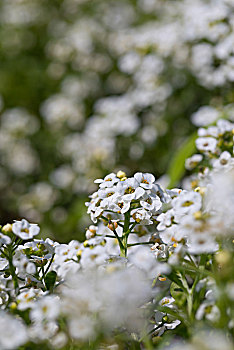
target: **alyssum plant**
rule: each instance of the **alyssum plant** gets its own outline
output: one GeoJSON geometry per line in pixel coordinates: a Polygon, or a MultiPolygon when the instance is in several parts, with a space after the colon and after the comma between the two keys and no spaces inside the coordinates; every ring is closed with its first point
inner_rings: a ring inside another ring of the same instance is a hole
{"type": "Polygon", "coordinates": [[[101,179],[95,180],[99,187],[86,204],[93,223],[86,231],[86,241],[80,242],[74,240],[67,244],[60,244],[49,239],[35,239],[40,230],[38,224],[31,224],[25,219],[1,227],[0,246],[0,308],[0,349],[36,349],[42,346],[46,349],[60,348],[65,349],[151,349],[155,348],[166,349],[216,349],[217,345],[227,350],[232,349],[234,297],[233,264],[234,185],[233,124],[225,120],[219,120],[215,126],[200,129],[196,145],[199,152],[186,160],[186,167],[192,174],[183,181],[187,189],[176,188],[165,191],[152,174],[139,172],[128,178],[124,172],[112,173],[101,179]]]}

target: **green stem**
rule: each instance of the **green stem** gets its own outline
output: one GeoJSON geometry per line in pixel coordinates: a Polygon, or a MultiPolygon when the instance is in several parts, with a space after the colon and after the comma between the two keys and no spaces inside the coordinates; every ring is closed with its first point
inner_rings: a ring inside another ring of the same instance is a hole
{"type": "Polygon", "coordinates": [[[116,239],[116,236],[110,235],[106,235],[104,236],[100,234],[101,235],[97,234],[96,235],[96,236],[101,237],[113,238],[116,239]]]}
{"type": "Polygon", "coordinates": [[[9,268],[12,278],[14,285],[15,292],[17,295],[18,291],[18,280],[17,276],[15,272],[15,268],[13,264],[13,258],[12,249],[10,245],[8,249],[9,253],[8,260],[9,264],[9,268]]]}
{"type": "Polygon", "coordinates": [[[148,242],[140,242],[131,244],[127,244],[127,247],[130,247],[140,245],[150,244],[154,244],[154,242],[150,241],[148,242]]]}
{"type": "Polygon", "coordinates": [[[55,252],[52,256],[50,261],[49,264],[46,269],[45,274],[46,275],[50,268],[52,264],[55,254],[55,252]]]}
{"type": "Polygon", "coordinates": [[[113,232],[115,236],[118,241],[121,253],[125,248],[121,239],[118,235],[115,229],[114,228],[113,232]]]}
{"type": "Polygon", "coordinates": [[[103,215],[99,217],[105,221],[109,222],[109,220],[105,217],[103,215]]]}
{"type": "Polygon", "coordinates": [[[124,248],[121,252],[121,256],[127,257],[127,249],[128,245],[127,244],[128,238],[130,231],[129,227],[130,225],[130,216],[131,208],[129,211],[125,213],[124,226],[123,230],[123,234],[122,241],[124,248]]]}

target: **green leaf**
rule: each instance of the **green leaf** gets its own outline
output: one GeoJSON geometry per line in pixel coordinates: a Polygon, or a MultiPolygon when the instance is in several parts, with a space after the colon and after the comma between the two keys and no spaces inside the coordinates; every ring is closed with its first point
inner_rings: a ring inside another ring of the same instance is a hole
{"type": "Polygon", "coordinates": [[[55,271],[51,271],[49,272],[48,272],[44,280],[45,281],[45,285],[47,289],[47,290],[52,291],[56,281],[57,273],[55,271]]]}
{"type": "Polygon", "coordinates": [[[170,315],[175,317],[175,319],[178,319],[182,321],[183,322],[185,318],[185,315],[181,313],[178,312],[178,310],[174,310],[168,307],[164,306],[158,306],[157,309],[158,310],[162,312],[170,315]]]}
{"type": "Polygon", "coordinates": [[[193,154],[196,150],[195,141],[197,137],[197,132],[194,132],[190,137],[186,139],[179,149],[175,154],[170,164],[167,172],[170,178],[170,182],[168,187],[171,188],[177,185],[177,184],[182,177],[185,171],[185,160],[193,154]]]}
{"type": "Polygon", "coordinates": [[[171,271],[173,272],[170,272],[170,274],[167,274],[168,279],[175,283],[180,288],[185,292],[187,292],[187,291],[182,282],[175,271],[171,271]]]}
{"type": "Polygon", "coordinates": [[[184,305],[186,300],[186,296],[182,288],[180,288],[180,286],[173,282],[172,283],[170,287],[170,291],[171,295],[175,300],[175,303],[180,307],[184,305]]]}

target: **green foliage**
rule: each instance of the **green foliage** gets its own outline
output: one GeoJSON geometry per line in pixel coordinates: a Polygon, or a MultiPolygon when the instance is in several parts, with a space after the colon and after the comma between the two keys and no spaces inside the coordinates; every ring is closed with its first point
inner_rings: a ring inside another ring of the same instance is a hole
{"type": "Polygon", "coordinates": [[[179,182],[183,176],[185,172],[184,163],[185,165],[185,160],[194,153],[196,149],[195,145],[195,141],[197,137],[197,133],[193,133],[192,135],[185,140],[174,154],[174,156],[171,161],[167,172],[170,178],[169,188],[172,188],[179,184],[179,182]]]}
{"type": "Polygon", "coordinates": [[[45,285],[48,291],[53,291],[53,288],[56,282],[57,273],[55,271],[51,271],[47,273],[44,280],[45,281],[45,285]]]}

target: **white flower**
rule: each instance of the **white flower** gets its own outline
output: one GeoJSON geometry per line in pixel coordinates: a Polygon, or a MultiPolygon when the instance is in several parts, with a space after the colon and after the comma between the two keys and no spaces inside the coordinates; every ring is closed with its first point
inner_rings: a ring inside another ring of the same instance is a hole
{"type": "Polygon", "coordinates": [[[80,264],[85,268],[91,268],[104,264],[105,260],[109,257],[108,256],[107,252],[104,246],[98,245],[96,247],[89,249],[91,248],[85,248],[81,255],[81,257],[80,264]]]}
{"type": "Polygon", "coordinates": [[[63,262],[71,259],[76,258],[77,249],[73,246],[70,244],[61,244],[55,247],[55,263],[59,265],[63,263],[63,262]]]}
{"type": "Polygon", "coordinates": [[[166,192],[169,197],[170,195],[170,199],[172,199],[178,197],[180,194],[186,192],[179,188],[174,188],[169,190],[167,189],[166,188],[166,192]]]}
{"type": "Polygon", "coordinates": [[[158,212],[162,206],[162,203],[160,199],[157,195],[153,193],[148,193],[150,194],[145,193],[143,196],[142,200],[140,200],[140,203],[143,208],[149,211],[153,214],[157,214],[155,213],[158,212]]]}
{"type": "Polygon", "coordinates": [[[169,272],[169,268],[167,264],[162,264],[157,261],[154,253],[149,247],[143,246],[139,246],[134,249],[134,251],[130,252],[129,257],[129,261],[136,267],[141,270],[143,270],[146,275],[149,279],[154,278],[161,274],[167,273],[169,272]]]}
{"type": "Polygon", "coordinates": [[[24,277],[28,274],[34,274],[36,271],[36,267],[34,263],[30,261],[29,260],[26,255],[20,252],[22,251],[17,250],[15,255],[13,257],[13,263],[16,268],[17,266],[18,273],[22,276],[20,277],[24,277]]]}
{"type": "Polygon", "coordinates": [[[210,106],[204,106],[200,108],[199,109],[196,113],[192,114],[191,118],[194,125],[199,126],[205,126],[211,124],[217,120],[219,116],[219,112],[214,108],[210,106]]]}
{"type": "Polygon", "coordinates": [[[190,170],[194,169],[197,165],[199,163],[202,161],[203,157],[201,154],[195,154],[191,157],[186,159],[185,164],[185,168],[189,170],[190,170]]]}
{"type": "Polygon", "coordinates": [[[215,138],[211,137],[199,137],[196,141],[196,146],[198,150],[204,152],[208,152],[215,153],[217,144],[217,140],[215,138]]]}
{"type": "Polygon", "coordinates": [[[26,343],[28,339],[27,331],[25,326],[22,322],[15,318],[2,311],[0,313],[0,335],[1,333],[0,342],[0,348],[4,350],[10,350],[15,349],[26,343]]]}
{"type": "Polygon", "coordinates": [[[134,264],[137,268],[142,269],[146,271],[150,271],[152,268],[156,267],[157,263],[156,259],[154,255],[149,247],[142,246],[138,246],[133,252],[129,254],[129,261],[134,264]]]}
{"type": "Polygon", "coordinates": [[[88,207],[87,212],[91,216],[91,220],[95,223],[97,222],[97,218],[102,214],[103,210],[104,210],[102,206],[100,205],[102,200],[100,198],[98,194],[98,192],[95,192],[90,196],[91,200],[90,202],[86,202],[85,205],[88,207]]]}
{"type": "Polygon", "coordinates": [[[172,225],[172,224],[175,219],[175,214],[174,209],[171,209],[166,212],[167,213],[161,213],[158,217],[157,215],[157,220],[159,223],[157,227],[158,230],[160,231],[164,230],[168,227],[172,225]]]}
{"type": "Polygon", "coordinates": [[[30,319],[34,322],[41,322],[44,320],[50,321],[54,321],[58,316],[60,311],[60,306],[59,302],[60,302],[59,298],[56,296],[50,295],[48,295],[43,297],[34,303],[33,307],[30,312],[30,319]]]}
{"type": "Polygon", "coordinates": [[[213,163],[213,167],[216,168],[220,168],[229,166],[230,162],[233,161],[233,158],[232,158],[230,153],[227,151],[225,151],[221,153],[219,159],[216,159],[213,163]]]}
{"type": "Polygon", "coordinates": [[[70,335],[75,339],[86,341],[91,339],[94,337],[95,333],[95,322],[93,318],[89,316],[85,315],[81,315],[77,318],[72,318],[68,323],[68,327],[70,335]]]}
{"type": "Polygon", "coordinates": [[[112,197],[112,201],[110,201],[109,205],[109,209],[114,211],[115,212],[122,214],[126,213],[130,208],[131,203],[131,199],[130,198],[126,198],[126,196],[121,196],[121,195],[117,193],[112,197]]]}
{"type": "Polygon", "coordinates": [[[135,174],[134,177],[138,182],[139,184],[139,186],[143,187],[145,189],[151,189],[153,184],[155,180],[155,178],[152,174],[148,173],[141,173],[139,172],[135,174]]]}
{"type": "Polygon", "coordinates": [[[213,304],[213,301],[206,301],[200,305],[196,313],[196,318],[197,320],[201,320],[204,318],[208,320],[213,322],[217,322],[218,321],[220,316],[220,312],[217,306],[213,304]]]}
{"type": "Polygon", "coordinates": [[[28,331],[30,338],[33,342],[37,341],[37,342],[42,340],[46,341],[55,335],[58,330],[58,326],[56,322],[54,321],[47,321],[45,322],[41,321],[43,322],[38,322],[34,323],[34,321],[28,329],[28,331]]]}
{"type": "Polygon", "coordinates": [[[208,188],[207,193],[205,197],[205,209],[209,212],[214,213],[216,220],[217,234],[221,236],[226,234],[231,235],[233,234],[234,216],[233,217],[234,209],[234,167],[230,165],[230,169],[225,167],[225,171],[221,168],[217,170],[210,175],[208,188]]]}
{"type": "Polygon", "coordinates": [[[221,119],[217,121],[217,125],[219,134],[222,135],[226,132],[231,132],[234,128],[234,123],[231,123],[230,121],[223,119],[221,119]]]}
{"type": "Polygon", "coordinates": [[[66,333],[60,331],[60,332],[55,335],[51,340],[50,338],[50,342],[53,348],[58,349],[65,347],[66,344],[68,340],[68,338],[66,334],[66,333]]]}
{"type": "Polygon", "coordinates": [[[134,199],[138,199],[144,195],[145,191],[142,187],[139,187],[139,182],[134,178],[128,178],[127,180],[121,181],[117,184],[117,189],[116,187],[117,192],[124,196],[124,198],[132,200],[134,199]]]}
{"type": "Polygon", "coordinates": [[[202,204],[202,200],[201,195],[197,192],[191,191],[187,191],[189,192],[184,192],[182,193],[177,197],[172,200],[172,205],[175,212],[178,216],[183,215],[189,213],[193,213],[200,210],[202,204]]]}
{"type": "Polygon", "coordinates": [[[96,183],[98,183],[100,188],[104,188],[113,187],[116,183],[120,181],[120,179],[115,175],[117,174],[112,173],[108,174],[104,179],[97,179],[93,182],[96,183]]]}
{"type": "MultiPolygon", "coordinates": [[[[106,188],[98,190],[98,197],[103,200],[106,199],[110,199],[108,198],[114,195],[116,191],[116,187],[109,187],[107,188],[106,188]]],[[[105,207],[104,201],[101,202],[102,207],[105,207]]]]}
{"type": "Polygon", "coordinates": [[[151,220],[151,216],[149,212],[142,208],[138,208],[140,209],[136,209],[132,210],[131,214],[133,218],[136,222],[141,224],[144,225],[149,225],[153,224],[153,221],[151,220]]]}
{"type": "Polygon", "coordinates": [[[167,228],[163,231],[161,231],[159,235],[163,242],[169,245],[174,245],[176,248],[178,242],[183,238],[184,238],[184,233],[180,231],[179,226],[177,225],[172,225],[172,226],[167,228]]]}
{"type": "Polygon", "coordinates": [[[20,237],[21,239],[26,240],[31,239],[35,236],[39,234],[40,229],[38,225],[36,224],[30,224],[27,220],[23,219],[20,221],[15,221],[12,226],[12,230],[14,234],[20,237]]]}
{"type": "Polygon", "coordinates": [[[57,274],[60,278],[65,279],[67,276],[68,275],[72,273],[73,274],[77,272],[80,268],[80,264],[72,260],[68,260],[68,261],[63,262],[57,265],[56,272],[57,270],[57,274]]]}
{"type": "Polygon", "coordinates": [[[159,184],[153,184],[151,191],[159,197],[162,203],[169,203],[171,200],[170,193],[169,195],[168,189],[165,193],[162,188],[159,184]]]}
{"type": "Polygon", "coordinates": [[[173,297],[164,297],[164,298],[160,300],[159,305],[161,306],[165,306],[171,308],[173,307],[173,302],[174,304],[175,300],[173,297]]]}
{"type": "Polygon", "coordinates": [[[41,291],[34,288],[30,288],[30,289],[25,290],[18,295],[16,300],[17,300],[19,310],[25,310],[29,308],[32,308],[34,305],[36,298],[37,297],[43,293],[41,291]]]}
{"type": "Polygon", "coordinates": [[[219,247],[217,243],[213,237],[205,232],[204,232],[200,234],[199,233],[192,235],[191,234],[188,238],[187,244],[189,253],[194,254],[204,254],[213,253],[217,251],[218,251],[219,247]]]}
{"type": "Polygon", "coordinates": [[[8,235],[2,235],[4,234],[0,233],[0,245],[7,245],[11,243],[11,241],[10,237],[6,236],[8,235]]]}

